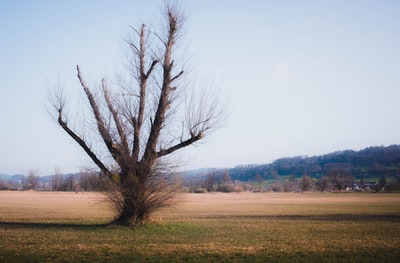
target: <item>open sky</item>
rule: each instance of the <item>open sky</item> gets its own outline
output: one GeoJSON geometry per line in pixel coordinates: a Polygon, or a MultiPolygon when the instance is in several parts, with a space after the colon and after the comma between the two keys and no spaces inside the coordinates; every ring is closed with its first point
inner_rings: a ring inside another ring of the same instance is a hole
{"type": "MultiPolygon", "coordinates": [[[[186,169],[210,167],[231,167],[241,164],[267,163],[281,157],[300,155],[318,155],[338,150],[351,149],[357,150],[370,146],[400,144],[400,1],[341,0],[329,1],[267,1],[203,0],[199,1],[181,1],[181,6],[186,15],[185,36],[181,43],[200,75],[205,77],[221,91],[221,99],[226,105],[229,116],[228,123],[203,143],[183,152],[186,169]]],[[[140,0],[32,1],[0,1],[0,173],[25,174],[31,169],[37,169],[40,175],[52,174],[57,166],[62,172],[77,172],[83,167],[93,165],[83,152],[49,115],[46,108],[48,90],[58,85],[70,92],[81,92],[76,75],[76,64],[80,65],[90,86],[98,86],[102,77],[114,76],[125,62],[124,39],[130,34],[130,26],[139,26],[142,22],[159,24],[163,0],[144,1],[140,0]]]]}

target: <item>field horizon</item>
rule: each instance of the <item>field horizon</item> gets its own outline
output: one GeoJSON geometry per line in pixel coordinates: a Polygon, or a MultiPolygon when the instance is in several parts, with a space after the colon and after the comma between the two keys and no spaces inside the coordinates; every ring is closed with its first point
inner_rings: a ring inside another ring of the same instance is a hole
{"type": "Polygon", "coordinates": [[[106,225],[113,219],[114,213],[101,199],[101,195],[97,193],[45,192],[28,192],[0,191],[0,240],[2,245],[0,249],[0,262],[187,262],[322,262],[397,262],[400,258],[400,193],[270,193],[227,193],[183,194],[177,195],[181,203],[153,214],[153,223],[134,227],[118,227],[106,225]]]}

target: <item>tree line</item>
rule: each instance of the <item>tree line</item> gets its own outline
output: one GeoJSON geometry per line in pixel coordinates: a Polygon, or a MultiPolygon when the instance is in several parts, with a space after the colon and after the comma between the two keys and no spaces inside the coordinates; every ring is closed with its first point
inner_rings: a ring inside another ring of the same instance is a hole
{"type": "MultiPolygon", "coordinates": [[[[219,192],[240,192],[244,191],[259,192],[270,191],[277,192],[332,191],[365,191],[369,192],[390,191],[400,191],[400,176],[387,176],[383,175],[378,178],[361,178],[357,179],[347,171],[338,169],[331,170],[325,175],[316,178],[305,174],[299,177],[293,174],[286,176],[277,176],[273,179],[268,179],[259,174],[249,180],[244,181],[232,178],[228,169],[222,170],[215,169],[201,174],[196,174],[189,176],[182,174],[176,174],[175,177],[181,192],[196,193],[219,192]]],[[[66,174],[56,173],[51,176],[39,177],[37,170],[31,170],[25,175],[14,176],[12,180],[5,182],[0,181],[0,190],[22,190],[26,191],[30,190],[41,191],[69,191],[80,192],[84,191],[105,192],[112,188],[107,177],[95,171],[83,171],[78,174],[66,174]]]]}
{"type": "Polygon", "coordinates": [[[347,150],[334,152],[319,156],[301,156],[281,158],[269,164],[260,164],[242,165],[229,169],[214,170],[196,174],[190,174],[185,181],[186,188],[189,192],[220,191],[237,189],[257,191],[259,189],[276,191],[297,192],[312,190],[328,191],[335,190],[342,191],[348,189],[359,191],[400,191],[400,145],[392,145],[387,147],[380,146],[374,147],[369,147],[359,151],[347,150]],[[229,175],[231,183],[227,185],[225,179],[229,175]],[[262,181],[264,186],[260,187],[262,181]]]}
{"type": "Polygon", "coordinates": [[[185,178],[183,188],[185,192],[196,193],[219,192],[240,192],[244,191],[261,192],[269,191],[278,192],[294,192],[317,191],[325,192],[330,191],[348,191],[361,192],[400,191],[400,176],[387,177],[383,175],[379,178],[365,178],[357,179],[348,172],[341,170],[332,170],[319,178],[311,177],[305,174],[299,177],[292,174],[288,176],[277,176],[273,179],[265,179],[262,175],[258,174],[252,179],[244,181],[236,179],[234,181],[227,170],[221,171],[216,170],[205,174],[185,178]]]}
{"type": "Polygon", "coordinates": [[[16,190],[27,191],[31,190],[38,191],[72,191],[76,192],[83,191],[96,191],[100,192],[106,190],[108,186],[108,180],[98,173],[93,171],[83,171],[77,174],[62,174],[57,172],[53,175],[49,176],[40,176],[37,170],[31,170],[25,175],[15,175],[9,180],[0,181],[0,190],[16,190]]]}

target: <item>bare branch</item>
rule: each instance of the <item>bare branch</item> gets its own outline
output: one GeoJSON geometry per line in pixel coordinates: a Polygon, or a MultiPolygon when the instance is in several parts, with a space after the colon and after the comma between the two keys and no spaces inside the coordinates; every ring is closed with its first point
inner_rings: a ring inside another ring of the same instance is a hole
{"type": "Polygon", "coordinates": [[[138,48],[132,43],[130,43],[130,47],[133,49],[134,49],[135,52],[138,53],[140,52],[138,48]]]}
{"type": "Polygon", "coordinates": [[[98,106],[93,95],[85,82],[81,73],[79,65],[77,65],[78,78],[85,92],[90,104],[95,118],[97,123],[98,130],[104,142],[114,159],[117,159],[121,154],[119,150],[115,145],[113,142],[112,138],[106,126],[102,117],[98,106]]]}
{"type": "Polygon", "coordinates": [[[161,157],[172,153],[175,151],[193,144],[203,138],[203,133],[201,132],[196,135],[192,133],[190,138],[175,145],[169,148],[164,150],[160,150],[157,154],[158,157],[161,157]]]}
{"type": "Polygon", "coordinates": [[[172,50],[174,43],[175,36],[177,32],[177,18],[170,12],[168,12],[168,20],[169,24],[168,35],[164,54],[163,69],[163,80],[161,92],[154,120],[152,124],[143,159],[150,161],[156,157],[156,148],[158,141],[161,129],[165,119],[166,112],[169,108],[170,100],[169,96],[171,89],[171,75],[172,67],[173,63],[171,58],[172,50]]]}
{"type": "Polygon", "coordinates": [[[172,82],[177,79],[183,75],[184,71],[181,71],[181,72],[171,79],[171,83],[172,82]]]}
{"type": "Polygon", "coordinates": [[[158,62],[158,60],[154,60],[148,70],[146,74],[144,75],[146,79],[148,79],[151,73],[158,62]]]}
{"type": "Polygon", "coordinates": [[[118,113],[115,109],[109,95],[108,89],[107,89],[105,81],[103,77],[102,81],[102,85],[104,97],[110,112],[111,112],[114,121],[120,138],[123,149],[124,153],[125,152],[124,156],[129,155],[129,148],[128,144],[127,137],[123,129],[122,124],[118,115],[118,113]]]}
{"type": "Polygon", "coordinates": [[[167,46],[167,42],[155,32],[152,32],[159,40],[161,42],[165,45],[163,46],[167,46]]]}
{"type": "Polygon", "coordinates": [[[101,170],[104,174],[109,175],[110,173],[108,169],[99,159],[88,146],[85,141],[81,138],[74,132],[68,127],[67,123],[63,120],[62,115],[62,109],[61,107],[58,111],[59,113],[58,122],[60,125],[67,133],[69,135],[81,146],[88,155],[101,170]]]}
{"type": "MultiPolygon", "coordinates": [[[[136,33],[139,37],[141,34],[135,27],[131,26],[130,27],[135,33],[136,31],[136,33]]],[[[144,24],[142,24],[142,27],[144,27],[144,24]]]]}

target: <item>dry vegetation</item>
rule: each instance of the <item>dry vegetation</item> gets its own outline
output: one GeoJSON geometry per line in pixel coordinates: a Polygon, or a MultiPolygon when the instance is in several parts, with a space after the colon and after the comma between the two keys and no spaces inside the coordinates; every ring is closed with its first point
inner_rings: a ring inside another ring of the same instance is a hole
{"type": "Polygon", "coordinates": [[[331,194],[308,193],[304,194],[262,193],[218,194],[185,194],[180,197],[185,200],[181,205],[154,214],[155,224],[129,228],[103,225],[112,219],[113,215],[104,203],[99,202],[99,194],[89,193],[0,192],[0,262],[93,262],[133,262],[137,261],[158,262],[163,261],[174,262],[216,262],[322,262],[395,262],[400,260],[400,194],[331,194]]]}

